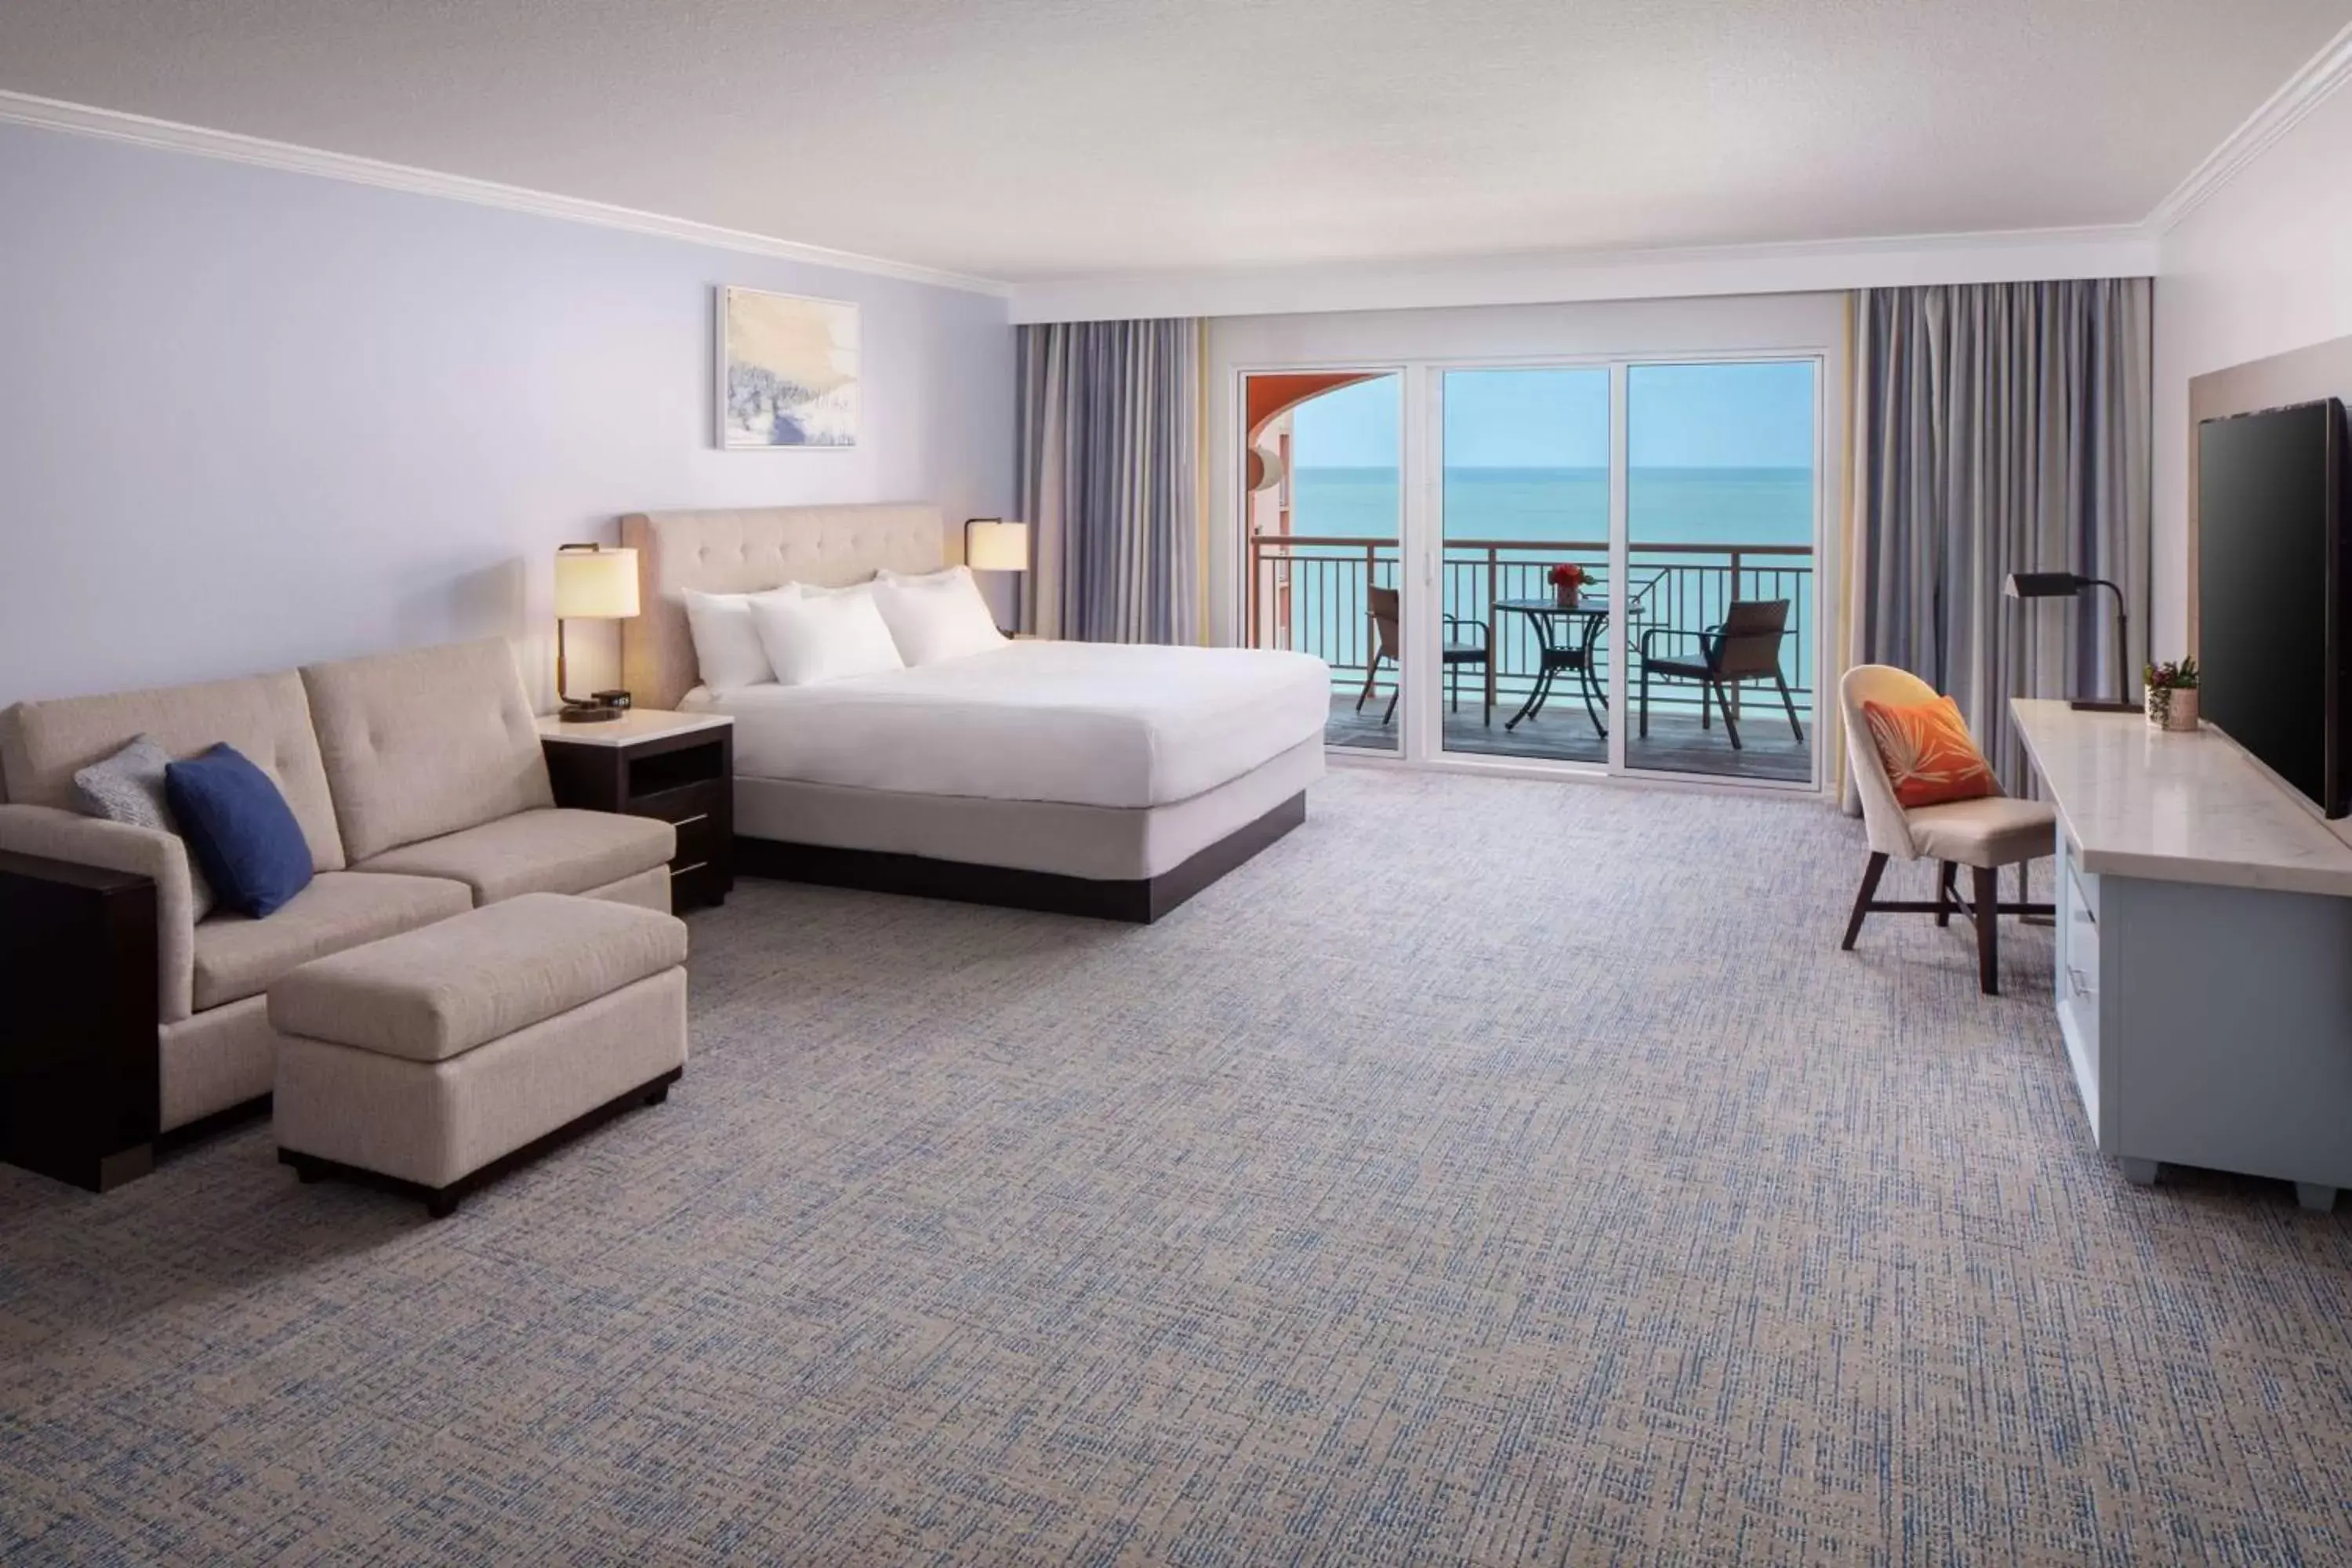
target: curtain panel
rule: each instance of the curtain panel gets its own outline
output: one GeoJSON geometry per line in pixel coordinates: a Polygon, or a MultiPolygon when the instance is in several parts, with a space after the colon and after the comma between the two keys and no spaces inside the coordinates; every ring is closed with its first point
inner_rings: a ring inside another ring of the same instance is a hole
{"type": "Polygon", "coordinates": [[[1040,324],[1019,328],[1017,485],[1021,515],[1034,525],[1035,563],[1024,585],[1028,623],[1040,636],[1077,640],[1169,643],[1196,640],[1201,604],[1201,466],[1204,454],[1200,323],[1186,319],[1040,324]]]}
{"type": "Polygon", "coordinates": [[[2002,586],[2011,571],[2068,571],[2116,583],[2132,618],[2125,676],[2136,690],[2147,623],[2150,544],[2151,287],[2141,279],[1865,289],[1853,296],[1848,659],[1906,668],[1956,700],[2007,788],[2022,794],[2028,769],[2007,708],[2011,697],[2114,696],[2116,686],[2113,596],[2098,589],[2069,601],[2006,599],[2002,586]]]}

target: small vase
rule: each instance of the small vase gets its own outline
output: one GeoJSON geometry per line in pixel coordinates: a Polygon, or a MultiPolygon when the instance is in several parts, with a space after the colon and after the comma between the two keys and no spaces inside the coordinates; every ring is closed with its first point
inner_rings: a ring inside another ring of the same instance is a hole
{"type": "Polygon", "coordinates": [[[2149,687],[2145,689],[2145,706],[2147,720],[2151,726],[2168,732],[2194,732],[2200,728],[2198,689],[2191,688],[2166,688],[2149,687]]]}
{"type": "Polygon", "coordinates": [[[1565,610],[1573,610],[1579,607],[1581,588],[1564,585],[1556,585],[1556,601],[1559,608],[1565,610]]]}

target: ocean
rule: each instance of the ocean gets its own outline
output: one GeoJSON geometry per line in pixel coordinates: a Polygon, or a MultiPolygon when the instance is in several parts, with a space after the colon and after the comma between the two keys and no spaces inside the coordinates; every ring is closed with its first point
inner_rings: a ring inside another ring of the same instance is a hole
{"type": "MultiPolygon", "coordinates": [[[[1628,474],[1629,539],[1640,543],[1810,544],[1813,534],[1812,471],[1809,468],[1635,468],[1628,474]]],[[[1456,468],[1444,473],[1444,526],[1448,540],[1577,541],[1605,545],[1608,536],[1608,478],[1601,468],[1456,468]]],[[[1298,534],[1395,538],[1400,516],[1398,475],[1393,468],[1302,468],[1293,475],[1293,531],[1298,534]]]]}
{"type": "MultiPolygon", "coordinates": [[[[1641,598],[1637,626],[1696,630],[1719,622],[1732,598],[1789,598],[1790,632],[1782,655],[1790,683],[1803,692],[1811,687],[1814,475],[1811,468],[1635,468],[1629,473],[1628,521],[1633,588],[1641,598]],[[1744,554],[1738,583],[1732,582],[1730,547],[1802,547],[1803,553],[1744,554]]],[[[1605,563],[1609,530],[1608,474],[1604,468],[1454,468],[1444,472],[1445,613],[1475,623],[1490,618],[1488,597],[1548,597],[1543,573],[1557,560],[1605,563]],[[1484,551],[1469,544],[1571,542],[1586,547],[1574,552],[1499,551],[1491,574],[1484,551]]],[[[1289,576],[1288,646],[1325,657],[1342,683],[1370,658],[1362,547],[1298,548],[1289,576]]],[[[1301,468],[1292,475],[1292,535],[1395,540],[1399,524],[1399,476],[1394,468],[1301,468]]],[[[1532,628],[1517,616],[1496,616],[1499,665],[1507,677],[1519,678],[1534,668],[1532,628]]],[[[1374,580],[1393,583],[1393,552],[1384,550],[1374,580]]]]}

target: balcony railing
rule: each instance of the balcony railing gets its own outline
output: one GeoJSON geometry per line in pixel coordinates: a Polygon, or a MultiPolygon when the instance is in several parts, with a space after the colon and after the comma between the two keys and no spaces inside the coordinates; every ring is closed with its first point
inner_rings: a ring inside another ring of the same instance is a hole
{"type": "MultiPolygon", "coordinates": [[[[1314,653],[1333,666],[1335,691],[1359,690],[1377,645],[1366,590],[1397,584],[1398,544],[1391,539],[1265,534],[1249,539],[1248,622],[1251,645],[1314,653]]],[[[1698,631],[1721,622],[1735,598],[1791,601],[1781,665],[1801,713],[1813,708],[1814,567],[1811,545],[1676,543],[1640,543],[1628,549],[1632,616],[1625,640],[1630,649],[1651,628],[1698,631]]],[[[1492,653],[1486,674],[1487,700],[1514,706],[1527,695],[1538,674],[1539,641],[1528,616],[1494,609],[1497,600],[1551,597],[1547,574],[1555,563],[1574,561],[1594,574],[1587,593],[1607,594],[1608,548],[1604,542],[1452,540],[1444,545],[1443,613],[1484,626],[1492,653]]],[[[1654,690],[1653,708],[1694,714],[1699,710],[1697,688],[1675,683],[1654,690]]],[[[1606,668],[1609,637],[1599,643],[1598,662],[1606,668]]],[[[1687,658],[1693,645],[1685,642],[1675,651],[1687,658]]]]}

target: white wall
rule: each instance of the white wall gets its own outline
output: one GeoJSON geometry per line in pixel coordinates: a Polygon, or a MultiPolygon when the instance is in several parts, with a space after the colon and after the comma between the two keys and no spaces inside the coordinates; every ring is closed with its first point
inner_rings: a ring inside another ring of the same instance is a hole
{"type": "Polygon", "coordinates": [[[1834,460],[1843,430],[1846,384],[1845,298],[1838,294],[1783,294],[1764,296],[1246,317],[1213,321],[1208,344],[1210,468],[1208,579],[1211,639],[1221,644],[1238,640],[1244,570],[1240,521],[1240,379],[1244,371],[1372,367],[1522,361],[1555,363],[1637,355],[1764,354],[1820,355],[1824,360],[1822,483],[1830,522],[1819,582],[1836,583],[1835,511],[1841,479],[1834,460]]]}
{"type": "Polygon", "coordinates": [[[2211,372],[2352,333],[2352,90],[2340,89],[2239,172],[2162,238],[2156,291],[2151,652],[2168,658],[2186,646],[2190,379],[2211,372]]]}
{"type": "MultiPolygon", "coordinates": [[[[636,509],[879,500],[934,501],[950,520],[1007,511],[1013,490],[1013,338],[1003,298],[739,253],[459,202],[0,123],[0,702],[209,678],[490,632],[515,636],[546,680],[552,551],[564,541],[614,538],[616,515],[636,509]],[[727,452],[712,446],[712,288],[721,281],[855,300],[862,304],[864,439],[853,452],[727,452]]],[[[572,684],[585,687],[610,668],[593,657],[572,684]]]]}

